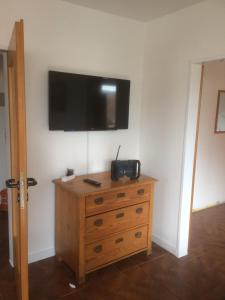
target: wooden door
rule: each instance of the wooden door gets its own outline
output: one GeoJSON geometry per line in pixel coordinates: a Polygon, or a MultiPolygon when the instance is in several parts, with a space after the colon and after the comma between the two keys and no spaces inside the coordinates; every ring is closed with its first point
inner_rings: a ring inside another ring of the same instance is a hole
{"type": "Polygon", "coordinates": [[[17,284],[18,300],[28,300],[28,261],[27,220],[27,159],[26,136],[26,119],[25,96],[25,82],[24,59],[24,41],[23,20],[15,23],[8,50],[8,73],[9,95],[9,106],[11,154],[11,179],[7,181],[7,187],[12,188],[13,216],[13,234],[14,256],[15,275],[17,284]]]}

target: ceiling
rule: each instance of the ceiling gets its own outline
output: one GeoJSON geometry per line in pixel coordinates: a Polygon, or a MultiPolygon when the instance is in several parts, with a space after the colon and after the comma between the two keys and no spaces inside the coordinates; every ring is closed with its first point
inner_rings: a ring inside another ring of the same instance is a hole
{"type": "Polygon", "coordinates": [[[199,3],[205,0],[63,0],[71,3],[90,8],[109,13],[123,17],[134,19],[145,22],[169,14],[187,7],[199,3]]]}

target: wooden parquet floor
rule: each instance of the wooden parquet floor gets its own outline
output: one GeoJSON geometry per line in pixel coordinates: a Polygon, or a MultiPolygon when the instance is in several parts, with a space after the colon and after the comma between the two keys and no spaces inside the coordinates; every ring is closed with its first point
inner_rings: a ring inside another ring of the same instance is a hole
{"type": "MultiPolygon", "coordinates": [[[[30,300],[53,300],[57,299],[66,300],[179,300],[225,300],[225,205],[221,205],[214,208],[212,208],[193,214],[189,253],[185,258],[178,259],[161,248],[154,244],[153,249],[153,254],[147,258],[144,254],[140,254],[88,275],[85,284],[79,288],[73,289],[69,288],[69,283],[74,283],[73,273],[63,264],[58,263],[54,257],[36,263],[30,264],[29,268],[30,274],[30,300]]],[[[16,300],[12,269],[8,266],[7,259],[8,243],[4,229],[7,233],[7,219],[1,213],[0,218],[0,254],[0,300],[16,300]]]]}

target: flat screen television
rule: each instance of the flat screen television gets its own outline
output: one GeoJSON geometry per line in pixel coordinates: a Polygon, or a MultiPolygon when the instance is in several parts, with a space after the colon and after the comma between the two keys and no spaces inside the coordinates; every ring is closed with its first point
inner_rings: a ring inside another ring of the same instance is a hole
{"type": "Polygon", "coordinates": [[[77,131],[112,130],[128,128],[129,114],[130,81],[126,80],[100,77],[95,76],[75,74],[52,71],[49,71],[49,129],[52,130],[77,131]]]}

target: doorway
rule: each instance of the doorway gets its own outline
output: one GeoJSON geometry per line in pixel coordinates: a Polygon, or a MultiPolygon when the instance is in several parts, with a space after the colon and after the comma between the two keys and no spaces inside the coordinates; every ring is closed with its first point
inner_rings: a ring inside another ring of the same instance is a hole
{"type": "MultiPolygon", "coordinates": [[[[4,51],[0,51],[0,209],[1,219],[5,225],[5,235],[9,241],[11,227],[10,221],[11,219],[11,207],[10,194],[6,188],[5,183],[6,179],[10,178],[10,152],[9,129],[9,122],[8,99],[8,93],[7,70],[7,53],[4,51]]],[[[9,258],[8,260],[13,257],[8,253],[9,258]]]]}
{"type": "MultiPolygon", "coordinates": [[[[181,200],[179,226],[177,249],[177,255],[179,258],[188,254],[189,236],[189,229],[191,228],[192,216],[192,208],[196,209],[197,205],[196,199],[200,194],[200,190],[207,190],[207,186],[201,189],[199,184],[201,180],[205,181],[204,185],[206,185],[206,176],[211,177],[211,184],[208,180],[208,192],[211,188],[211,198],[202,195],[202,201],[207,203],[204,208],[212,205],[212,203],[221,202],[219,199],[212,200],[212,183],[216,177],[212,175],[214,170],[209,171],[210,169],[210,163],[213,170],[212,163],[217,156],[218,155],[212,155],[212,141],[218,143],[218,137],[223,136],[215,132],[215,127],[217,108],[218,94],[218,90],[223,88],[221,85],[217,86],[216,90],[211,88],[212,89],[206,93],[210,93],[207,102],[211,101],[211,107],[207,110],[204,103],[205,115],[201,122],[201,119],[203,95],[205,97],[204,85],[209,81],[209,76],[205,74],[206,68],[208,74],[208,68],[214,64],[221,65],[224,61],[223,57],[190,64],[190,84],[187,111],[184,148],[183,161],[183,165],[181,193],[181,200]],[[199,143],[205,140],[205,143],[202,147],[201,151],[211,150],[211,154],[208,153],[201,161],[199,166],[197,159],[198,157],[199,143]],[[200,139],[200,131],[203,127],[207,128],[211,140],[206,140],[206,132],[201,136],[204,137],[200,139]],[[200,171],[202,180],[198,179],[196,190],[196,176],[200,171]],[[201,172],[199,167],[201,164],[201,172]]],[[[224,79],[222,79],[222,86],[225,82],[225,70],[224,72],[224,79]]],[[[218,82],[218,78],[213,81],[218,82]]],[[[215,78],[215,69],[213,75],[215,78]]],[[[220,177],[224,177],[220,173],[220,177]]]]}
{"type": "Polygon", "coordinates": [[[8,88],[8,84],[7,61],[7,51],[0,50],[0,298],[7,295],[8,298],[15,296],[16,289],[15,285],[13,267],[12,269],[13,261],[12,231],[12,209],[11,196],[10,192],[6,188],[5,183],[6,179],[10,178],[10,145],[9,122],[8,88]]]}
{"type": "Polygon", "coordinates": [[[225,61],[221,59],[207,62],[203,64],[203,70],[201,82],[201,90],[199,102],[199,111],[196,141],[196,150],[194,162],[194,168],[192,192],[191,219],[189,253],[207,251],[213,246],[219,257],[218,244],[220,249],[224,251],[222,245],[225,241],[223,226],[225,221],[221,218],[221,212],[225,212],[225,187],[224,183],[225,173],[225,158],[224,154],[225,150],[225,61]]]}

